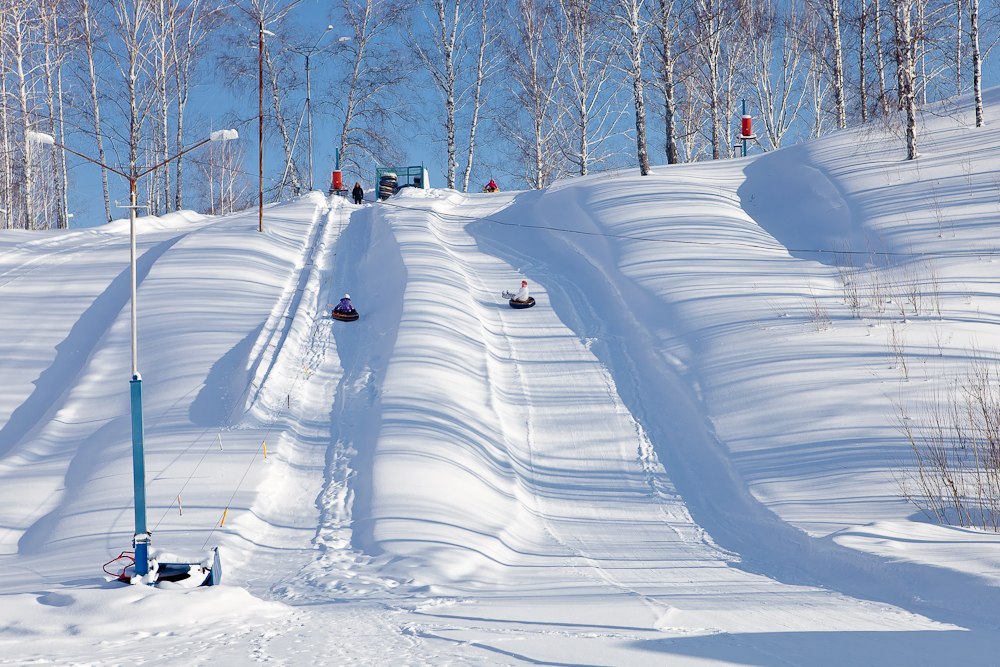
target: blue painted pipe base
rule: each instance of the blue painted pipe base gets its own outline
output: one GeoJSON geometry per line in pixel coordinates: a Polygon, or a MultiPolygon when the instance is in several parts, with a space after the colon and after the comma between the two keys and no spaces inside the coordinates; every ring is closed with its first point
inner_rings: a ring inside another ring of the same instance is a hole
{"type": "Polygon", "coordinates": [[[142,398],[142,382],[139,375],[135,374],[130,382],[132,442],[133,473],[135,510],[135,535],[134,539],[135,553],[135,573],[139,576],[146,576],[149,571],[149,546],[150,538],[146,525],[145,475],[144,462],[144,448],[142,398]]]}

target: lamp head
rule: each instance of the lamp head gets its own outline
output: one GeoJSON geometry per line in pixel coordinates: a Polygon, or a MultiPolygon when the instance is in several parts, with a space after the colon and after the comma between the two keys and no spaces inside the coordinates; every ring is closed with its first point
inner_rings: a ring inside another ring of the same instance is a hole
{"type": "Polygon", "coordinates": [[[218,130],[211,133],[209,139],[211,141],[225,141],[234,140],[239,138],[238,131],[235,129],[227,129],[223,130],[218,130]]]}
{"type": "Polygon", "coordinates": [[[26,134],[26,139],[31,142],[43,145],[55,145],[55,140],[52,135],[48,134],[29,130],[26,134]]]}

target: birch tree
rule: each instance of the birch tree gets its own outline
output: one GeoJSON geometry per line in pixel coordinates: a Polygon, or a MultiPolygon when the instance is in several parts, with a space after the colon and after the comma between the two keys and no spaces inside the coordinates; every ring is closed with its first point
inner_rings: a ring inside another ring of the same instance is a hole
{"type": "Polygon", "coordinates": [[[500,64],[492,57],[499,37],[499,26],[492,20],[494,7],[492,0],[479,0],[479,19],[476,37],[476,53],[475,70],[472,82],[471,118],[469,122],[469,133],[465,166],[462,178],[462,190],[468,192],[473,167],[477,143],[477,135],[480,119],[480,115],[484,102],[484,87],[500,64]]]}
{"type": "MultiPolygon", "coordinates": [[[[207,38],[223,19],[223,13],[215,7],[206,7],[202,0],[191,0],[186,6],[178,8],[174,21],[174,28],[169,35],[175,79],[174,88],[176,96],[175,104],[176,116],[175,150],[180,152],[186,149],[185,131],[185,123],[192,82],[192,71],[198,61],[202,59],[207,38]]],[[[175,163],[175,178],[174,208],[178,210],[184,208],[183,195],[185,156],[179,156],[175,163]]]]}
{"type": "Polygon", "coordinates": [[[868,67],[867,50],[869,46],[869,29],[871,20],[870,5],[868,0],[859,0],[859,12],[857,18],[858,42],[857,54],[858,72],[858,88],[860,119],[862,124],[867,123],[869,110],[868,93],[868,67]]]}
{"type": "Polygon", "coordinates": [[[13,71],[18,117],[20,123],[19,132],[13,136],[20,137],[20,158],[15,157],[15,164],[20,163],[21,173],[12,177],[12,190],[20,188],[20,214],[24,229],[34,229],[36,224],[35,179],[34,157],[31,143],[26,132],[34,127],[33,90],[34,84],[31,80],[35,67],[32,61],[30,52],[33,44],[38,42],[38,16],[32,12],[28,2],[16,0],[9,4],[5,13],[8,23],[7,41],[13,71]]]}
{"type": "MultiPolygon", "coordinates": [[[[80,15],[82,23],[82,38],[86,57],[87,75],[94,131],[94,136],[99,162],[106,165],[106,158],[104,144],[104,134],[102,128],[102,118],[97,69],[95,61],[95,32],[93,26],[91,0],[80,0],[80,15]]],[[[100,169],[105,213],[105,222],[110,222],[112,218],[110,204],[110,198],[107,169],[101,165],[100,169]]]]}
{"type": "Polygon", "coordinates": [[[754,7],[748,25],[748,35],[751,45],[751,59],[752,85],[767,142],[774,148],[780,147],[793,123],[797,120],[805,99],[804,67],[802,45],[797,36],[801,29],[797,6],[795,2],[787,4],[787,13],[780,11],[770,2],[762,2],[754,7]]]}
{"type": "Polygon", "coordinates": [[[835,105],[837,128],[842,129],[846,127],[846,107],[843,51],[841,29],[841,7],[840,0],[824,0],[824,7],[828,19],[831,42],[830,46],[832,53],[832,77],[831,84],[835,105]]]}
{"type": "Polygon", "coordinates": [[[979,39],[979,0],[970,0],[969,15],[969,36],[975,111],[976,127],[982,127],[984,123],[984,114],[982,88],[982,66],[979,39]]]}
{"type": "Polygon", "coordinates": [[[416,53],[430,75],[434,86],[441,97],[444,108],[444,126],[446,142],[446,187],[452,189],[456,187],[457,159],[457,110],[458,64],[462,57],[462,43],[468,23],[464,10],[463,0],[429,0],[433,17],[424,16],[431,31],[431,49],[425,48],[420,38],[413,38],[412,42],[416,53]]]}
{"type": "Polygon", "coordinates": [[[637,160],[641,175],[645,176],[650,173],[650,163],[648,154],[643,65],[643,55],[647,33],[648,22],[644,14],[646,0],[615,0],[614,16],[623,34],[625,57],[625,68],[632,86],[632,93],[635,116],[635,136],[637,160]]]}
{"type": "Polygon", "coordinates": [[[562,31],[566,64],[564,68],[563,84],[565,104],[567,108],[567,131],[562,143],[566,146],[562,151],[578,175],[586,175],[593,164],[601,161],[604,156],[595,154],[598,148],[616,129],[617,121],[624,113],[615,103],[620,85],[612,81],[612,54],[617,52],[616,33],[611,30],[605,18],[604,7],[598,0],[559,0],[560,17],[564,26],[562,31]]]}
{"type": "Polygon", "coordinates": [[[659,78],[656,83],[663,96],[664,136],[665,152],[668,164],[674,164],[680,161],[677,142],[678,122],[677,96],[678,84],[677,75],[680,58],[686,52],[682,39],[683,31],[681,17],[684,7],[679,4],[679,0],[657,0],[655,23],[658,40],[654,47],[658,63],[659,78]]]}
{"type": "Polygon", "coordinates": [[[11,135],[11,130],[13,121],[12,114],[9,109],[8,98],[7,77],[5,73],[9,71],[8,49],[3,45],[9,43],[7,38],[10,25],[10,14],[5,11],[0,11],[0,198],[6,203],[0,213],[2,217],[2,229],[11,229],[15,218],[14,209],[15,198],[14,185],[14,169],[13,146],[11,135]]]}
{"type": "Polygon", "coordinates": [[[894,54],[896,63],[899,107],[905,114],[905,131],[907,151],[907,159],[914,160],[918,156],[917,149],[916,116],[915,83],[916,76],[915,65],[915,38],[913,32],[913,17],[915,9],[915,0],[892,0],[894,13],[894,54]]]}
{"type": "MultiPolygon", "coordinates": [[[[65,63],[66,41],[59,26],[59,4],[57,0],[49,0],[40,6],[41,34],[43,38],[43,83],[45,91],[47,114],[47,131],[61,143],[65,142],[63,105],[62,72],[65,63]]],[[[60,147],[54,146],[49,158],[52,167],[49,171],[49,175],[47,191],[42,199],[45,212],[42,218],[48,224],[54,218],[56,228],[62,229],[68,227],[67,183],[65,153],[60,147]]]]}
{"type": "MultiPolygon", "coordinates": [[[[156,101],[156,113],[154,117],[154,164],[165,160],[171,156],[170,127],[172,95],[168,88],[175,75],[174,52],[171,48],[171,38],[175,30],[175,19],[178,8],[172,0],[152,0],[150,27],[152,78],[156,101]]],[[[150,175],[149,199],[152,213],[157,215],[170,211],[171,199],[170,195],[171,187],[169,165],[150,175]]]]}
{"type": "Polygon", "coordinates": [[[558,97],[563,40],[557,35],[553,6],[544,0],[518,0],[513,32],[505,45],[505,56],[509,66],[509,78],[514,106],[509,118],[500,121],[524,165],[525,179],[530,187],[537,189],[547,187],[560,169],[554,144],[561,110],[558,97]],[[525,117],[528,127],[524,130],[516,121],[525,117]]]}
{"type": "Polygon", "coordinates": [[[707,103],[708,120],[710,124],[709,137],[713,159],[719,159],[722,155],[722,147],[726,132],[723,129],[722,65],[722,53],[723,33],[726,28],[723,5],[726,0],[695,0],[693,33],[698,45],[696,52],[703,67],[701,82],[707,103]]]}
{"type": "MultiPolygon", "coordinates": [[[[282,76],[282,63],[278,63],[269,44],[266,42],[263,54],[268,86],[271,97],[275,125],[278,131],[282,144],[285,161],[287,176],[290,180],[293,190],[297,194],[302,191],[302,180],[299,167],[295,160],[293,140],[289,132],[282,103],[285,88],[290,77],[282,76]]],[[[279,195],[284,182],[283,178],[279,188],[279,195]]]]}
{"type": "Polygon", "coordinates": [[[149,101],[148,88],[149,84],[148,73],[145,68],[145,54],[150,50],[149,37],[149,24],[152,10],[149,0],[113,0],[114,25],[123,48],[112,50],[119,72],[124,90],[125,104],[127,108],[128,143],[127,168],[126,173],[133,174],[137,172],[142,132],[149,101]]]}
{"type": "Polygon", "coordinates": [[[346,27],[345,39],[338,44],[339,56],[346,66],[335,98],[340,100],[338,107],[342,120],[337,143],[342,167],[347,166],[359,172],[372,162],[378,163],[397,156],[399,150],[392,137],[391,125],[394,115],[390,105],[391,92],[402,80],[401,70],[390,60],[380,57],[394,37],[403,17],[403,7],[388,0],[341,0],[339,13],[341,25],[346,27]]]}

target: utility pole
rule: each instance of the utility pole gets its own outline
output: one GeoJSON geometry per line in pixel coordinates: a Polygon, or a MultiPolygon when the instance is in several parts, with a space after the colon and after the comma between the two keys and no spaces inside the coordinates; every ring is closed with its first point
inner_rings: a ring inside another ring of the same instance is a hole
{"type": "Polygon", "coordinates": [[[263,141],[264,136],[263,95],[264,83],[263,74],[264,34],[271,34],[266,29],[266,22],[279,19],[298,4],[302,0],[294,0],[283,8],[265,16],[265,8],[268,0],[254,0],[254,7],[249,10],[241,6],[237,7],[257,22],[258,34],[258,82],[259,88],[258,121],[258,141],[259,145],[258,158],[259,177],[258,190],[258,216],[259,220],[258,231],[262,233],[264,229],[263,217],[264,183],[263,171],[264,157],[263,141]]]}

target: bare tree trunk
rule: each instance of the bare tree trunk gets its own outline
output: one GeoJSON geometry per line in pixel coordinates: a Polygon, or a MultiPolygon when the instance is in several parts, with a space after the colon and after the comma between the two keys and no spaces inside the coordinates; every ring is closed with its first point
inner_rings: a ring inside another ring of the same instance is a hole
{"type": "MultiPolygon", "coordinates": [[[[181,153],[185,148],[185,122],[187,106],[189,100],[191,80],[191,70],[194,66],[211,25],[212,19],[218,16],[217,10],[202,11],[202,0],[192,0],[185,8],[177,10],[174,29],[170,32],[170,42],[174,68],[176,116],[175,150],[181,153]]],[[[184,205],[183,177],[184,173],[185,157],[180,155],[176,160],[176,172],[174,202],[174,210],[181,210],[184,205]]]]}
{"type": "MultiPolygon", "coordinates": [[[[172,54],[169,48],[170,37],[174,30],[174,9],[171,3],[166,0],[157,0],[152,22],[153,58],[155,65],[155,88],[158,105],[157,130],[157,146],[159,154],[155,162],[167,161],[171,154],[169,138],[170,120],[170,101],[168,93],[168,87],[172,65],[172,54]]],[[[156,184],[156,194],[153,199],[154,207],[153,211],[157,214],[169,212],[171,203],[170,190],[170,165],[166,165],[153,180],[156,184]]]]}
{"type": "MultiPolygon", "coordinates": [[[[65,135],[62,87],[62,72],[65,61],[65,50],[66,42],[60,30],[59,4],[51,0],[43,6],[41,14],[44,57],[45,88],[47,100],[49,132],[60,144],[64,144],[65,135]]],[[[53,219],[57,228],[65,230],[69,225],[66,160],[65,152],[57,145],[50,155],[52,167],[50,175],[50,188],[46,193],[43,202],[46,211],[43,217],[47,226],[51,226],[53,219]]]]}
{"type": "Polygon", "coordinates": [[[431,75],[444,103],[444,125],[446,137],[446,188],[454,189],[456,184],[457,162],[456,127],[456,92],[457,80],[456,63],[460,58],[459,32],[464,32],[464,18],[462,14],[462,0],[431,0],[437,23],[432,28],[434,47],[437,51],[432,55],[418,45],[418,55],[424,63],[431,75]]]}
{"type": "MultiPolygon", "coordinates": [[[[956,85],[955,94],[960,95],[962,91],[962,71],[963,55],[962,51],[963,41],[963,31],[962,27],[964,12],[964,0],[956,0],[956,9],[955,16],[956,20],[955,31],[955,47],[954,58],[955,80],[956,85]]],[[[970,7],[970,28],[972,21],[971,14],[976,10],[970,7]]],[[[969,0],[971,2],[978,0],[969,0]]]]}
{"type": "Polygon", "coordinates": [[[698,45],[698,54],[706,70],[706,77],[703,82],[707,99],[710,125],[710,138],[713,159],[720,159],[722,155],[721,143],[724,133],[722,129],[722,103],[720,91],[721,81],[720,66],[721,62],[723,21],[721,3],[717,0],[698,0],[696,4],[696,26],[698,45]]]}
{"type": "Polygon", "coordinates": [[[971,50],[975,107],[976,127],[982,127],[984,123],[984,115],[982,85],[982,68],[979,40],[979,0],[970,0],[970,42],[971,50]]]}
{"type": "Polygon", "coordinates": [[[660,86],[662,90],[664,103],[665,143],[665,151],[668,164],[677,164],[679,159],[676,136],[677,131],[676,88],[676,81],[675,77],[678,58],[674,49],[674,42],[679,37],[680,31],[677,14],[675,10],[675,0],[659,0],[658,12],[656,21],[659,38],[658,53],[661,78],[660,86]]]}
{"type": "Polygon", "coordinates": [[[877,78],[879,87],[879,101],[883,116],[888,116],[890,109],[890,104],[886,81],[886,67],[883,47],[882,26],[882,17],[881,0],[874,0],[874,33],[875,45],[877,78]]]}
{"type": "Polygon", "coordinates": [[[859,103],[862,125],[868,121],[867,70],[866,49],[868,45],[868,23],[869,17],[867,0],[861,0],[858,21],[858,30],[859,36],[858,51],[859,103]]]}
{"type": "Polygon", "coordinates": [[[787,15],[783,16],[771,4],[763,3],[753,8],[747,35],[751,48],[751,73],[763,127],[769,144],[776,148],[780,147],[786,134],[797,117],[805,101],[807,89],[803,61],[803,41],[797,36],[804,31],[801,20],[793,4],[787,15]]]}
{"type": "Polygon", "coordinates": [[[839,0],[829,0],[828,6],[831,22],[832,45],[834,61],[833,66],[833,89],[837,115],[837,127],[842,129],[846,127],[846,110],[843,57],[841,30],[841,13],[839,0]]]}
{"type": "MultiPolygon", "coordinates": [[[[91,24],[91,10],[89,0],[81,0],[81,6],[84,32],[83,37],[87,55],[91,103],[93,111],[95,139],[100,163],[106,164],[101,123],[101,109],[97,83],[97,77],[94,56],[94,39],[91,24]]],[[[103,198],[105,210],[105,222],[111,222],[110,196],[107,171],[102,165],[100,169],[103,191],[103,198]]]]}
{"type": "Polygon", "coordinates": [[[462,47],[459,37],[465,30],[465,18],[462,13],[462,0],[430,0],[437,24],[430,25],[434,52],[432,53],[425,49],[420,37],[412,38],[415,52],[429,73],[435,86],[443,101],[444,107],[444,126],[446,138],[446,187],[454,189],[456,185],[457,163],[456,124],[456,107],[457,65],[462,59],[462,47]]]}
{"type": "Polygon", "coordinates": [[[895,51],[900,107],[906,113],[906,124],[905,129],[907,149],[907,159],[913,160],[917,157],[915,83],[915,41],[912,24],[914,6],[912,0],[894,0],[895,51]]]}
{"type": "Polygon", "coordinates": [[[647,146],[643,65],[642,56],[645,45],[646,28],[642,14],[644,0],[618,0],[616,19],[619,23],[625,38],[626,58],[626,67],[632,84],[633,102],[635,114],[636,149],[638,165],[642,176],[650,174],[650,165],[647,146]]]}
{"type": "Polygon", "coordinates": [[[285,164],[291,165],[290,174],[293,189],[296,194],[301,192],[302,186],[298,168],[293,156],[291,140],[286,127],[280,101],[282,92],[278,79],[277,70],[271,56],[270,48],[265,48],[265,56],[269,77],[273,106],[275,113],[275,121],[282,140],[285,158],[285,164]]]}
{"type": "MultiPolygon", "coordinates": [[[[59,128],[57,124],[56,101],[56,62],[59,56],[53,53],[57,48],[56,30],[54,10],[50,2],[42,8],[43,13],[41,17],[43,41],[43,59],[44,85],[48,117],[46,130],[54,138],[60,136],[59,128]]],[[[62,200],[60,189],[61,185],[58,166],[61,162],[60,155],[61,150],[54,145],[49,157],[53,167],[48,175],[49,183],[40,202],[43,211],[39,216],[45,228],[50,228],[54,216],[56,228],[64,229],[66,224],[64,212],[58,204],[62,200]],[[57,204],[54,208],[50,205],[54,200],[57,204]]]]}
{"type": "Polygon", "coordinates": [[[128,163],[127,174],[137,174],[141,146],[142,130],[147,103],[144,88],[148,83],[144,70],[145,57],[149,50],[148,26],[151,12],[150,0],[115,0],[114,9],[117,21],[116,28],[119,32],[124,53],[115,52],[115,56],[124,87],[128,110],[129,138],[128,163]]]}
{"type": "Polygon", "coordinates": [[[556,33],[554,10],[552,5],[542,0],[519,0],[515,28],[504,49],[509,68],[514,107],[509,119],[500,120],[509,136],[517,146],[524,162],[525,178],[531,188],[539,189],[547,186],[560,166],[556,161],[560,156],[553,150],[561,109],[557,99],[563,55],[563,41],[556,33]],[[526,114],[529,130],[520,124],[526,114]]]}
{"type": "Polygon", "coordinates": [[[27,12],[22,9],[12,19],[11,47],[13,52],[19,110],[22,127],[22,148],[24,159],[21,195],[22,221],[25,229],[33,229],[35,221],[32,144],[27,137],[27,130],[31,129],[31,117],[29,109],[28,80],[26,70],[28,30],[27,21],[27,12]]]}
{"type": "Polygon", "coordinates": [[[348,160],[350,155],[350,140],[356,109],[362,70],[369,41],[373,7],[371,0],[366,0],[361,11],[356,11],[349,2],[345,0],[343,4],[343,13],[353,27],[353,33],[352,37],[353,47],[352,69],[348,78],[346,96],[344,103],[343,123],[341,128],[338,152],[342,160],[348,160]]]}
{"type": "Polygon", "coordinates": [[[385,130],[386,123],[397,115],[390,110],[391,98],[390,92],[408,72],[390,60],[380,57],[385,41],[397,39],[395,32],[407,7],[387,0],[341,0],[341,23],[350,31],[339,47],[347,64],[347,72],[340,87],[342,123],[338,143],[341,167],[349,166],[359,171],[372,162],[386,164],[385,160],[394,158],[399,151],[391,132],[385,130]]]}
{"type": "Polygon", "coordinates": [[[472,107],[472,116],[470,121],[467,159],[463,175],[462,191],[468,192],[473,167],[476,144],[476,136],[481,108],[483,103],[483,86],[489,74],[486,57],[489,48],[494,41],[494,28],[490,24],[492,6],[490,0],[480,0],[480,20],[476,66],[472,107]]]}
{"type": "MultiPolygon", "coordinates": [[[[6,101],[8,96],[7,83],[7,77],[0,75],[0,132],[0,196],[7,204],[3,207],[2,216],[2,229],[9,229],[13,227],[14,211],[14,195],[13,188],[14,184],[11,131],[11,118],[6,101]]],[[[0,38],[5,36],[8,29],[5,12],[0,12],[0,38]]],[[[0,48],[0,71],[8,71],[8,65],[5,49],[0,48]]]]}
{"type": "MultiPolygon", "coordinates": [[[[58,161],[59,183],[58,190],[60,198],[61,217],[65,222],[67,229],[71,224],[71,217],[69,211],[69,199],[68,192],[69,188],[67,159],[66,151],[60,149],[58,153],[58,161]]],[[[57,112],[59,131],[56,137],[59,143],[66,145],[66,132],[64,95],[62,57],[60,55],[60,63],[57,68],[57,112]]]]}

